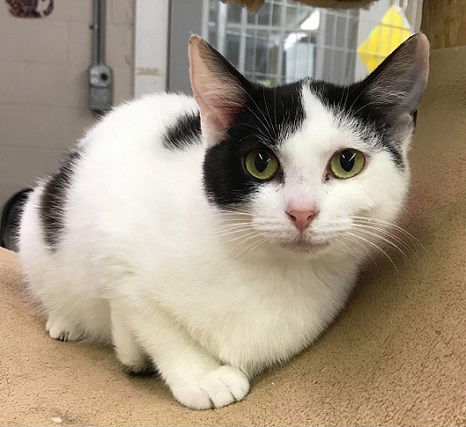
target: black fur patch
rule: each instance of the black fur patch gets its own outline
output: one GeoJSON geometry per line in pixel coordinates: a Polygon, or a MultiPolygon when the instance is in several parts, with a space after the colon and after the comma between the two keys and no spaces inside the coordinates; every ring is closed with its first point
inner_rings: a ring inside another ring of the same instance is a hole
{"type": "Polygon", "coordinates": [[[387,121],[383,109],[374,108],[373,103],[366,94],[365,80],[348,87],[344,87],[318,81],[319,82],[311,81],[310,86],[313,93],[317,94],[323,103],[336,111],[341,111],[356,118],[368,128],[373,130],[381,135],[381,143],[385,149],[391,153],[395,163],[400,169],[404,169],[404,163],[399,149],[392,142],[391,138],[390,125],[387,121]]]}
{"type": "MultiPolygon", "coordinates": [[[[268,88],[260,86],[254,86],[249,89],[244,108],[236,114],[232,125],[229,129],[224,139],[207,151],[204,163],[204,184],[208,197],[218,205],[224,207],[246,203],[261,183],[246,172],[243,162],[244,157],[253,149],[267,146],[272,150],[283,141],[287,135],[299,129],[304,120],[304,112],[301,99],[302,82],[299,82],[275,88],[268,88]]],[[[280,172],[275,179],[282,179],[280,172]]]]}
{"type": "Polygon", "coordinates": [[[200,143],[201,128],[200,121],[200,114],[185,114],[177,119],[176,123],[169,128],[163,139],[163,144],[165,148],[172,150],[177,150],[182,149],[191,145],[200,143]]]}
{"type": "Polygon", "coordinates": [[[44,229],[44,239],[47,245],[54,251],[56,247],[64,227],[64,205],[66,202],[66,194],[71,182],[74,167],[81,157],[80,153],[76,152],[71,152],[62,163],[58,171],[50,177],[45,186],[40,201],[40,210],[41,218],[44,229]]]}

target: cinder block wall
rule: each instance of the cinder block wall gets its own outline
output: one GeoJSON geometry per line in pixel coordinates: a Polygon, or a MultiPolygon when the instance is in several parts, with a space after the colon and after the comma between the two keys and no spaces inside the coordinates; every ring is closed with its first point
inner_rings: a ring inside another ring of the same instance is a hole
{"type": "MultiPolygon", "coordinates": [[[[0,209],[12,193],[34,183],[34,179],[53,170],[58,160],[95,120],[87,105],[87,72],[91,59],[91,38],[92,0],[55,0],[55,8],[50,16],[37,19],[13,18],[9,13],[5,2],[0,0],[0,209]]],[[[115,81],[114,92],[115,104],[132,97],[133,87],[133,60],[134,0],[109,0],[107,4],[107,64],[113,68],[115,81]]]]}

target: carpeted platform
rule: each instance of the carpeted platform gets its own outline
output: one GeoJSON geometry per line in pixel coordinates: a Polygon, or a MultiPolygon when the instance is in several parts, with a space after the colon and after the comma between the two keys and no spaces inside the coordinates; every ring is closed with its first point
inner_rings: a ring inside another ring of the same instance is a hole
{"type": "Polygon", "coordinates": [[[15,254],[2,250],[0,256],[0,425],[276,425],[466,425],[466,120],[466,47],[434,51],[432,55],[432,75],[429,89],[420,109],[415,147],[412,153],[413,185],[405,227],[421,241],[424,249],[418,248],[416,257],[408,263],[391,251],[399,271],[383,259],[377,259],[377,266],[369,265],[346,309],[318,343],[287,365],[264,375],[255,381],[248,397],[238,404],[217,410],[197,412],[181,407],[157,379],[129,377],[123,373],[110,350],[82,344],[62,343],[49,339],[34,306],[24,294],[15,254]]]}

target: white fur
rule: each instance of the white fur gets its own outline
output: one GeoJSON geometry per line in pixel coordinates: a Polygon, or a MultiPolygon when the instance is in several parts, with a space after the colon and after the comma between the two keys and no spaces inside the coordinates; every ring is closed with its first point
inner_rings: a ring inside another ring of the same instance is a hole
{"type": "Polygon", "coordinates": [[[343,306],[354,283],[358,269],[370,246],[363,248],[340,236],[353,228],[352,214],[392,221],[398,213],[408,187],[408,172],[398,170],[387,152],[361,141],[361,131],[357,124],[331,113],[307,88],[302,91],[307,116],[304,127],[282,144],[277,155],[285,171],[285,185],[271,183],[261,187],[248,212],[226,217],[207,201],[203,188],[201,171],[206,143],[175,151],[164,150],[161,139],[168,125],[183,111],[197,111],[194,99],[178,95],[156,95],[143,98],[117,108],[91,130],[80,144],[83,153],[74,174],[66,205],[66,226],[57,251],[52,253],[45,244],[37,205],[44,183],[37,186],[25,208],[20,231],[20,249],[22,261],[32,291],[41,302],[48,316],[47,327],[52,338],[77,339],[81,337],[114,343],[119,360],[136,371],[142,370],[147,356],[155,363],[176,398],[184,405],[198,409],[223,406],[243,398],[249,390],[249,378],[266,367],[289,359],[314,341],[343,306]],[[324,179],[328,161],[334,152],[344,147],[357,148],[368,156],[364,172],[349,180],[324,179]],[[288,247],[298,233],[285,214],[286,203],[292,202],[313,204],[320,212],[305,235],[308,240],[326,246],[298,248],[288,247]]]}

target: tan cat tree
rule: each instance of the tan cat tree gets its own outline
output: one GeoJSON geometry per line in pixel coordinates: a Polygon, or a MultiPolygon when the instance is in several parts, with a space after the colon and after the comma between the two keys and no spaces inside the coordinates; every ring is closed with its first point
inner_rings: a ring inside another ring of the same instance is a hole
{"type": "MultiPolygon", "coordinates": [[[[157,379],[128,377],[121,370],[112,351],[88,345],[56,342],[48,338],[35,308],[24,294],[16,254],[0,250],[0,425],[383,425],[466,425],[466,51],[466,0],[425,0],[423,28],[433,43],[431,77],[429,87],[419,111],[417,133],[411,157],[413,177],[412,191],[404,226],[419,239],[424,248],[417,251],[418,257],[406,264],[397,257],[398,271],[382,259],[362,273],[357,288],[343,313],[318,342],[286,366],[261,376],[254,384],[250,395],[241,403],[213,411],[197,412],[182,408],[157,379]]],[[[307,4],[362,4],[368,1],[312,1],[307,4]]]]}

